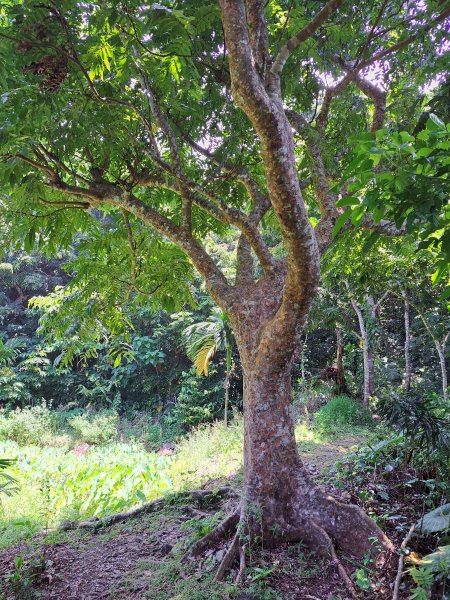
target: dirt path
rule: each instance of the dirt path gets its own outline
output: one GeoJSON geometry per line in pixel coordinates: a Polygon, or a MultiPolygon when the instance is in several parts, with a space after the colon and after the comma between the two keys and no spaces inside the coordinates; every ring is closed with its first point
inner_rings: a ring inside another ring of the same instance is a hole
{"type": "Polygon", "coordinates": [[[344,438],[339,438],[335,441],[322,442],[313,445],[300,443],[299,446],[302,458],[306,464],[313,466],[321,471],[331,466],[335,463],[343,459],[350,449],[364,442],[367,437],[363,435],[354,435],[344,438]]]}

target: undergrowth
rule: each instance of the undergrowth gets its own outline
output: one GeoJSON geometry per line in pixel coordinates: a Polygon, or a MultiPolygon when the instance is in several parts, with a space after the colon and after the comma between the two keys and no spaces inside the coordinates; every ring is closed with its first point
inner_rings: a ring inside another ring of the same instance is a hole
{"type": "MultiPolygon", "coordinates": [[[[53,527],[65,519],[76,520],[118,512],[153,499],[168,492],[192,489],[203,485],[208,481],[234,477],[239,482],[242,468],[243,419],[237,414],[227,428],[222,422],[198,427],[187,436],[178,440],[175,454],[166,456],[147,451],[148,446],[142,442],[117,442],[96,446],[72,439],[70,445],[55,446],[21,445],[14,441],[0,441],[0,456],[17,459],[16,463],[7,472],[17,479],[19,490],[18,495],[3,498],[0,519],[0,547],[6,547],[32,535],[44,528],[53,527]]],[[[319,448],[331,438],[327,432],[318,431],[303,421],[296,426],[296,436],[301,452],[319,448]]],[[[53,440],[58,438],[58,430],[53,430],[53,440]]],[[[66,422],[74,416],[69,414],[66,422]]]]}

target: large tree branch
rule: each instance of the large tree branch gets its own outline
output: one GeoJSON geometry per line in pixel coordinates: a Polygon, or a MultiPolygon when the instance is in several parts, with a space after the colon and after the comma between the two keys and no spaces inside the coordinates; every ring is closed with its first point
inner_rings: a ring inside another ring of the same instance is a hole
{"type": "Polygon", "coordinates": [[[200,145],[187,135],[183,134],[184,138],[193,149],[207,158],[227,174],[231,177],[236,179],[246,190],[253,204],[252,212],[249,216],[251,221],[257,226],[261,219],[271,206],[269,195],[261,190],[257,183],[248,170],[243,166],[230,163],[227,161],[222,161],[216,157],[215,153],[212,152],[200,145]]]}
{"type": "Polygon", "coordinates": [[[243,109],[258,134],[265,171],[267,186],[272,206],[278,221],[287,253],[286,263],[287,267],[281,303],[273,318],[260,333],[256,360],[262,361],[266,360],[268,348],[274,349],[270,356],[271,364],[283,364],[290,359],[297,343],[297,338],[315,293],[319,275],[319,254],[314,232],[308,218],[302,197],[296,167],[292,130],[279,97],[268,95],[253,64],[243,0],[221,0],[222,19],[228,51],[233,95],[237,104],[243,109]],[[277,341],[288,337],[293,341],[287,349],[285,343],[277,345],[277,341]]]}
{"type": "Polygon", "coordinates": [[[268,43],[268,33],[265,21],[265,16],[264,12],[265,4],[264,0],[245,0],[249,35],[250,42],[255,64],[258,72],[263,79],[265,74],[266,68],[269,62],[268,43]]]}
{"type": "Polygon", "coordinates": [[[276,262],[270,252],[259,233],[257,224],[248,216],[237,208],[230,206],[211,192],[184,176],[180,178],[182,185],[162,180],[162,178],[149,175],[147,179],[143,173],[136,178],[140,185],[156,187],[161,187],[171,191],[178,195],[191,205],[194,204],[215,218],[220,221],[236,227],[244,234],[255,252],[262,266],[266,270],[272,270],[275,266],[276,262]]]}
{"type": "Polygon", "coordinates": [[[316,32],[330,16],[343,4],[345,0],[329,0],[325,6],[319,11],[309,24],[288,40],[280,50],[271,68],[270,81],[270,85],[271,89],[278,89],[281,75],[284,66],[291,55],[299,46],[316,32]]]}
{"type": "Polygon", "coordinates": [[[132,214],[181,248],[191,260],[197,270],[204,278],[213,299],[225,310],[229,310],[234,300],[233,288],[227,281],[224,275],[211,257],[189,231],[175,224],[168,218],[143,202],[129,191],[125,191],[118,186],[106,181],[94,182],[88,187],[73,186],[63,182],[56,171],[25,156],[18,154],[16,157],[47,174],[49,179],[48,186],[70,196],[83,197],[85,202],[56,201],[50,203],[68,207],[72,205],[78,208],[86,208],[104,203],[108,203],[132,214]]]}
{"type": "Polygon", "coordinates": [[[339,58],[335,60],[343,69],[347,75],[351,77],[351,81],[369,98],[371,99],[374,105],[374,112],[370,131],[375,132],[383,127],[386,108],[386,100],[387,96],[386,92],[375,85],[367,79],[364,78],[356,69],[339,58]]]}
{"type": "Polygon", "coordinates": [[[169,219],[145,203],[129,192],[122,192],[109,199],[110,204],[114,205],[131,213],[138,219],[155,229],[161,234],[181,248],[191,260],[197,270],[205,280],[208,289],[215,302],[227,312],[231,310],[235,299],[235,295],[233,289],[220,269],[198,241],[185,229],[176,225],[169,219]]]}

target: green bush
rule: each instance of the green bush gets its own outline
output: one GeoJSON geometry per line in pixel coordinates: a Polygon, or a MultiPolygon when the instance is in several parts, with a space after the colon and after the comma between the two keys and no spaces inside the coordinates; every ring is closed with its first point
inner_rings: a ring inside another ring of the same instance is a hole
{"type": "Polygon", "coordinates": [[[87,413],[73,417],[69,421],[69,425],[74,431],[77,438],[80,442],[84,442],[95,445],[100,445],[108,443],[114,440],[117,435],[117,428],[119,420],[117,413],[107,413],[91,414],[87,413]]]}
{"type": "Polygon", "coordinates": [[[319,428],[326,430],[342,427],[348,425],[358,426],[371,424],[371,416],[369,410],[359,402],[345,395],[341,395],[333,398],[322,408],[315,414],[315,421],[319,428]]]}
{"type": "Polygon", "coordinates": [[[18,409],[7,413],[4,409],[0,410],[0,440],[3,441],[9,440],[14,441],[21,445],[45,444],[52,432],[52,420],[51,411],[44,405],[18,409]]]}

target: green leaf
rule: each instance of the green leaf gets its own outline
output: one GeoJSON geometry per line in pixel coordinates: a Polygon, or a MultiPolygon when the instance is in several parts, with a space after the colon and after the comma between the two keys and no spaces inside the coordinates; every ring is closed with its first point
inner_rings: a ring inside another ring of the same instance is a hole
{"type": "Polygon", "coordinates": [[[351,220],[353,225],[359,225],[365,213],[365,207],[361,205],[352,210],[351,220]]]}
{"type": "Polygon", "coordinates": [[[433,152],[433,148],[425,147],[421,147],[416,154],[416,158],[420,158],[427,157],[433,152]]]}
{"type": "Polygon", "coordinates": [[[429,116],[426,126],[427,129],[437,131],[435,130],[442,131],[446,131],[446,126],[444,122],[438,117],[433,113],[430,113],[429,116]]]}
{"type": "Polygon", "coordinates": [[[444,531],[450,528],[450,503],[438,507],[437,509],[436,509],[428,513],[417,523],[416,528],[425,533],[434,533],[444,531]]]}
{"type": "Polygon", "coordinates": [[[354,196],[346,196],[336,202],[336,207],[342,207],[359,205],[360,203],[360,199],[354,196]]]}
{"type": "Polygon", "coordinates": [[[24,243],[24,247],[27,253],[31,252],[35,244],[36,234],[35,228],[33,226],[28,232],[25,238],[24,243]]]}
{"type": "Polygon", "coordinates": [[[347,220],[351,217],[352,212],[352,208],[349,208],[338,218],[333,228],[332,234],[332,238],[333,240],[342,228],[347,220]]]}

